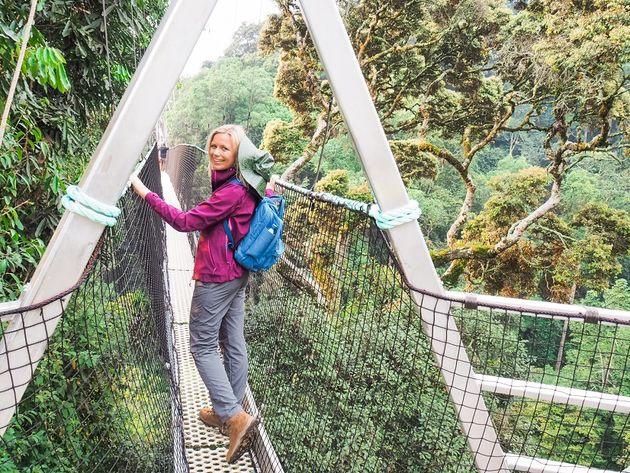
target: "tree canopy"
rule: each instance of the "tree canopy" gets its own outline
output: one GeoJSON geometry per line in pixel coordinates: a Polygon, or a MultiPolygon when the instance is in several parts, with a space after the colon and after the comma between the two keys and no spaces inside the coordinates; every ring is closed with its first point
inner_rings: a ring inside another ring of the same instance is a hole
{"type": "MultiPolygon", "coordinates": [[[[624,309],[630,308],[630,163],[628,159],[630,14],[625,0],[451,0],[338,0],[348,33],[408,191],[424,210],[421,225],[445,285],[490,293],[624,309]]],[[[132,2],[50,0],[40,3],[0,157],[0,299],[14,299],[36,263],[59,217],[57,202],[66,184],[78,179],[165,8],[166,0],[136,0],[132,2]]],[[[166,112],[171,144],[183,142],[203,145],[210,129],[228,121],[243,124],[254,142],[270,150],[285,178],[319,190],[362,201],[373,199],[296,0],[277,0],[280,12],[261,25],[241,24],[223,58],[208,63],[197,76],[180,81],[166,112]]],[[[614,332],[623,328],[486,313],[470,318],[465,310],[454,315],[474,362],[540,383],[571,379],[572,387],[630,395],[630,386],[623,375],[630,345],[614,332]]],[[[308,223],[295,244],[306,249],[301,268],[314,292],[343,316],[334,322],[339,337],[324,341],[333,352],[361,331],[360,299],[399,315],[400,291],[381,297],[360,284],[354,297],[337,292],[334,254],[357,264],[356,281],[375,268],[389,271],[384,254],[351,248],[350,237],[372,238],[368,224],[333,213],[326,219],[316,218],[317,206],[298,205],[288,218],[308,223]]],[[[591,429],[579,438],[579,453],[572,434],[577,411],[549,405],[542,416],[506,399],[497,399],[507,418],[544,419],[529,432],[543,449],[566,447],[566,461],[588,457],[593,466],[623,465],[630,443],[618,417],[592,414],[591,429]],[[603,431],[610,448],[599,448],[603,431]]],[[[0,88],[6,93],[19,49],[27,5],[6,0],[0,13],[0,88]]],[[[301,350],[289,355],[290,369],[272,375],[290,375],[305,357],[301,350]]],[[[422,403],[412,408],[399,406],[414,421],[428,411],[422,403]]],[[[338,370],[332,359],[308,359],[328,373],[338,370]]],[[[431,424],[436,449],[444,447],[443,431],[431,424]]],[[[444,407],[448,404],[436,371],[432,379],[444,407]]],[[[524,426],[515,425],[508,442],[518,442],[524,426]]],[[[314,385],[326,385],[326,377],[308,371],[314,385]]],[[[366,367],[366,376],[382,377],[382,367],[366,367]]],[[[411,373],[417,392],[427,388],[411,373]]],[[[395,329],[391,334],[392,347],[402,339],[395,329]]],[[[291,442],[299,455],[311,453],[291,442]]],[[[267,314],[258,314],[264,330],[267,314]]],[[[300,411],[289,416],[299,423],[300,411]]],[[[265,363],[265,350],[256,356],[265,363]]]]}
{"type": "MultiPolygon", "coordinates": [[[[27,276],[33,269],[59,219],[58,200],[66,185],[77,181],[105,126],[128,82],[163,13],[166,0],[145,0],[119,3],[95,1],[52,0],[39,3],[9,118],[7,130],[0,151],[0,298],[15,298],[27,276]]],[[[4,108],[6,96],[16,63],[22,39],[21,33],[28,14],[28,2],[4,1],[0,10],[0,106],[4,108]]]]}
{"type": "MultiPolygon", "coordinates": [[[[428,233],[445,281],[456,284],[462,274],[470,286],[487,283],[477,269],[500,265],[524,250],[534,251],[546,221],[561,219],[568,225],[592,201],[565,185],[567,178],[575,187],[577,175],[591,163],[600,161],[602,170],[616,167],[627,173],[628,126],[630,115],[627,66],[630,52],[630,14],[622,2],[575,2],[564,0],[507,3],[499,1],[466,0],[453,2],[395,1],[378,2],[369,0],[358,2],[339,2],[348,33],[402,174],[413,194],[429,195],[421,190],[433,179],[432,192],[446,185],[451,195],[459,196],[458,210],[435,215],[449,220],[445,234],[443,221],[430,224],[441,231],[428,233]],[[497,165],[508,166],[520,159],[522,172],[501,174],[497,165]],[[565,188],[571,195],[571,208],[559,205],[565,188]]],[[[298,179],[324,142],[327,131],[335,138],[346,134],[334,101],[330,117],[327,112],[331,91],[296,1],[279,0],[280,14],[270,17],[261,33],[260,48],[263,53],[281,52],[274,95],[293,112],[292,122],[270,124],[264,140],[280,150],[301,147],[303,153],[284,171],[284,178],[298,179]]],[[[531,281],[518,292],[522,297],[537,293],[543,270],[532,266],[517,276],[531,281]]],[[[607,269],[611,281],[622,263],[618,261],[607,269]]],[[[608,257],[625,259],[627,252],[610,251],[608,257]]],[[[580,257],[563,251],[567,261],[580,257]]],[[[425,198],[426,205],[438,204],[435,199],[425,198]]],[[[618,204],[622,211],[630,210],[626,202],[618,204]]],[[[502,288],[489,285],[485,289],[500,292],[502,288]]]]}

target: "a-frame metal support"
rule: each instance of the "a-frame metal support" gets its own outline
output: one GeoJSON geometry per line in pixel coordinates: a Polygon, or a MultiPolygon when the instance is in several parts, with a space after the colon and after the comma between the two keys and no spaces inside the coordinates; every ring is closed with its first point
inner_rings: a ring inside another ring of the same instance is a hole
{"type": "MultiPolygon", "coordinates": [[[[80,184],[87,194],[105,203],[114,204],[121,194],[139,156],[195,44],[216,4],[216,0],[177,0],[172,3],[141,62],[102,139],[80,184]]],[[[407,195],[336,5],[333,0],[301,0],[301,4],[308,27],[317,49],[379,205],[384,211],[408,204],[407,195]]],[[[417,297],[423,326],[431,344],[478,467],[482,471],[506,471],[505,459],[472,369],[452,318],[447,316],[448,306],[440,300],[417,297]]],[[[61,292],[74,284],[79,277],[103,231],[103,226],[66,211],[31,281],[29,289],[20,298],[21,307],[38,302],[61,292]]],[[[0,345],[0,386],[16,386],[15,390],[3,391],[0,395],[0,436],[4,432],[21,398],[57,324],[58,317],[43,325],[38,310],[12,320],[0,345]]],[[[413,285],[438,293],[444,293],[417,223],[408,223],[390,231],[390,238],[407,278],[413,285]]]]}
{"type": "MultiPolygon", "coordinates": [[[[160,115],[215,5],[217,0],[177,0],[172,2],[142,59],[101,140],[81,181],[80,185],[86,194],[107,204],[115,204],[121,195],[152,130],[160,115]]],[[[60,305],[54,304],[44,308],[46,323],[42,323],[40,311],[31,311],[11,320],[0,345],[0,436],[4,433],[47,345],[47,340],[53,333],[59,320],[60,305]]],[[[77,281],[86,265],[103,231],[103,226],[70,212],[66,212],[56,230],[30,282],[28,289],[21,296],[20,303],[22,307],[45,300],[68,289],[77,281]]]]}
{"type": "MultiPolygon", "coordinates": [[[[361,160],[365,172],[380,208],[386,211],[402,207],[410,202],[356,57],[334,0],[300,0],[304,18],[332,87],[335,96],[361,160]]],[[[497,439],[497,434],[482,396],[480,387],[468,358],[452,316],[448,315],[449,303],[438,299],[413,294],[419,307],[424,331],[431,343],[432,350],[445,381],[462,429],[466,437],[477,467],[481,471],[509,471],[505,462],[505,455],[497,439]]],[[[436,272],[423,236],[417,222],[411,222],[388,231],[393,248],[407,278],[413,286],[438,294],[443,294],[444,290],[436,272]]]]}

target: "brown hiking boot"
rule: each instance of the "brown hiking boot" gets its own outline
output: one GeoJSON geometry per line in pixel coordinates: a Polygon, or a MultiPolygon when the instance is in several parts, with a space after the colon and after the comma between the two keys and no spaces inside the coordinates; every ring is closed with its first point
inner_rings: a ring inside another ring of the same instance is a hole
{"type": "Polygon", "coordinates": [[[227,436],[228,434],[226,425],[222,422],[220,418],[216,413],[213,408],[206,407],[199,410],[199,419],[205,424],[210,427],[219,429],[221,434],[227,436]]]}
{"type": "Polygon", "coordinates": [[[244,411],[242,411],[231,417],[226,423],[230,442],[228,451],[226,457],[227,462],[231,464],[236,462],[245,452],[249,447],[259,421],[259,419],[253,417],[244,411]]]}

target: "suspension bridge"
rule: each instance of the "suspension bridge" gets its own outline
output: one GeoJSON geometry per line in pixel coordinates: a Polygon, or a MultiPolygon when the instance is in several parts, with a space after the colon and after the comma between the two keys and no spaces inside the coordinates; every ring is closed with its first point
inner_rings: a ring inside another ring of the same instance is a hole
{"type": "MultiPolygon", "coordinates": [[[[438,280],[417,222],[409,222],[385,231],[377,226],[369,203],[358,202],[280,182],[277,189],[287,199],[284,257],[270,272],[250,277],[246,330],[250,356],[250,386],[243,407],[264,417],[249,454],[230,468],[223,460],[228,439],[199,422],[196,412],[209,401],[187,350],[187,329],[195,235],[176,234],[124,187],[137,159],[121,159],[134,155],[143,160],[141,180],[172,204],[186,209],[208,196],[204,158],[196,147],[183,145],[171,148],[166,165],[159,168],[155,147],[146,141],[185,60],[173,44],[189,50],[216,2],[173,2],[108,128],[80,185],[89,197],[122,209],[115,225],[109,227],[67,211],[35,274],[19,300],[0,305],[0,422],[2,471],[38,471],[32,460],[41,445],[56,445],[55,471],[325,471],[506,472],[510,471],[598,473],[626,470],[630,463],[630,399],[621,393],[628,380],[630,349],[630,313],[626,312],[445,291],[438,280]],[[556,364],[561,343],[556,335],[566,329],[571,333],[564,352],[573,362],[566,370],[556,364]],[[148,78],[162,77],[148,88],[148,78]]],[[[335,6],[330,1],[302,1],[305,17],[381,211],[401,208],[409,202],[335,6]]]]}

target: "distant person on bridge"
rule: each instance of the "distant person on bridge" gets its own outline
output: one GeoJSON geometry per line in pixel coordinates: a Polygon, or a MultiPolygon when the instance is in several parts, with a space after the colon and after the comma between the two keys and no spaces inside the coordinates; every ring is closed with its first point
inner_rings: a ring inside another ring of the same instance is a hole
{"type": "Polygon", "coordinates": [[[130,179],[134,189],[172,228],[183,232],[200,231],[195,259],[193,277],[195,284],[190,313],[190,349],[198,370],[209,392],[213,408],[203,408],[199,414],[202,421],[209,426],[227,430],[230,442],[226,458],[229,464],[236,462],[248,447],[259,420],[244,411],[241,404],[247,386],[248,362],[244,331],[244,314],[245,292],[249,272],[235,261],[233,252],[228,246],[228,239],[223,223],[227,219],[236,245],[247,234],[257,202],[264,195],[273,195],[274,178],[267,185],[273,160],[270,154],[256,148],[239,125],[224,125],[214,130],[207,141],[208,165],[213,191],[208,199],[186,213],[166,203],[156,194],[152,192],[135,176],[130,179]],[[223,347],[224,363],[220,358],[217,348],[219,341],[223,347]]]}
{"type": "Polygon", "coordinates": [[[166,167],[168,154],[168,149],[169,149],[166,145],[162,145],[158,147],[158,157],[159,167],[160,171],[166,171],[166,167]]]}

